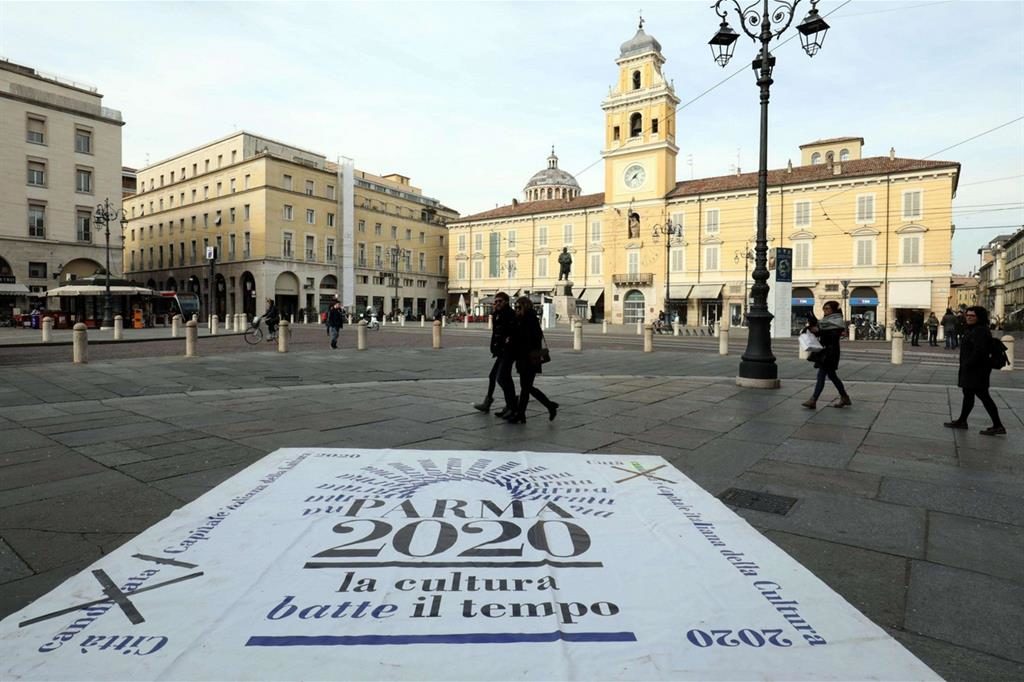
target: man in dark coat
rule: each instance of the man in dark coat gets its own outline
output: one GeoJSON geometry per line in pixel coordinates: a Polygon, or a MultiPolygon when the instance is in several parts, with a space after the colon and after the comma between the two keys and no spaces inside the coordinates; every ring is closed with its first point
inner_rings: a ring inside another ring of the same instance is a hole
{"type": "Polygon", "coordinates": [[[943,329],[945,345],[945,349],[952,349],[956,347],[955,343],[956,335],[957,319],[951,308],[947,308],[946,312],[941,319],[940,323],[943,329]]]}
{"type": "Polygon", "coordinates": [[[506,403],[505,409],[498,413],[499,416],[512,410],[516,403],[514,383],[511,377],[512,368],[514,360],[509,343],[515,323],[515,316],[509,304],[509,295],[504,292],[495,293],[492,323],[492,333],[490,343],[490,351],[494,360],[488,379],[488,388],[484,401],[474,404],[474,408],[482,412],[488,412],[492,403],[496,384],[502,387],[506,403]]]}
{"type": "Polygon", "coordinates": [[[326,321],[331,348],[336,350],[338,337],[344,325],[344,313],[340,301],[335,300],[328,311],[326,321]]]}
{"type": "Polygon", "coordinates": [[[824,318],[819,322],[812,314],[808,321],[808,329],[818,337],[823,348],[818,354],[814,364],[818,371],[816,383],[812,397],[801,405],[810,409],[815,409],[817,401],[824,388],[825,379],[828,378],[837,388],[840,396],[831,403],[832,407],[841,408],[853,404],[837,374],[840,357],[840,339],[846,327],[837,301],[828,301],[823,306],[824,318]]]}
{"type": "Polygon", "coordinates": [[[968,428],[967,420],[973,408],[976,396],[981,401],[993,422],[992,426],[979,432],[983,435],[1002,435],[1007,432],[1000,419],[998,409],[989,393],[990,377],[992,368],[990,360],[992,341],[987,310],[980,306],[971,306],[963,313],[967,328],[960,341],[958,385],[962,389],[963,397],[960,416],[953,421],[944,423],[944,427],[964,430],[968,428]]]}
{"type": "Polygon", "coordinates": [[[911,336],[910,340],[912,346],[919,346],[919,337],[924,327],[925,319],[922,311],[914,311],[911,315],[910,319],[911,329],[911,336]]]}

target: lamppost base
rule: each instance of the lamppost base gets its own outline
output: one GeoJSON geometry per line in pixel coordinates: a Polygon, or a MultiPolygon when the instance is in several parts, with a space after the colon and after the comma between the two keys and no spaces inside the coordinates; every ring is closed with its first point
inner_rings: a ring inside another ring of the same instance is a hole
{"type": "Polygon", "coordinates": [[[736,385],[740,387],[759,389],[777,389],[781,388],[781,383],[778,378],[770,379],[760,379],[740,376],[736,376],[736,385]]]}

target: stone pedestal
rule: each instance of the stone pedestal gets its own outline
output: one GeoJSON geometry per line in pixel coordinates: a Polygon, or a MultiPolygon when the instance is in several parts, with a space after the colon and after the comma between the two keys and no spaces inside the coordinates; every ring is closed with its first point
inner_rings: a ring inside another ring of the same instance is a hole
{"type": "Polygon", "coordinates": [[[572,292],[573,281],[559,281],[556,286],[556,292],[553,298],[554,310],[558,320],[562,321],[567,323],[576,317],[576,299],[572,292]]]}

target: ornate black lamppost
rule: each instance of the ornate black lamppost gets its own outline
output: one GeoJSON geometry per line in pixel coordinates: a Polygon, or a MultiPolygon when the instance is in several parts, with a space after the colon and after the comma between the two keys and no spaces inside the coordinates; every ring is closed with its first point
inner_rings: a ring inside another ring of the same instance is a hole
{"type": "Polygon", "coordinates": [[[749,248],[749,243],[747,243],[744,250],[736,250],[734,253],[734,263],[738,263],[740,258],[744,258],[744,272],[743,299],[741,313],[741,324],[746,321],[748,302],[747,286],[748,282],[749,263],[754,259],[754,254],[749,248]]]}
{"type": "MultiPolygon", "coordinates": [[[[752,274],[754,282],[751,288],[752,301],[747,317],[749,330],[747,347],[740,363],[737,382],[741,386],[768,388],[778,388],[778,370],[771,347],[770,327],[772,316],[767,307],[768,285],[766,220],[768,108],[772,70],[776,61],[767,48],[772,39],[777,39],[791,25],[800,0],[772,0],[774,11],[769,13],[769,0],[757,0],[745,8],[736,0],[718,0],[712,7],[722,20],[719,30],[709,42],[716,63],[723,67],[729,62],[738,35],[727,23],[727,12],[721,5],[731,1],[740,17],[743,32],[761,45],[759,54],[752,64],[760,91],[760,141],[757,218],[757,230],[755,244],[755,267],[752,274]]],[[[818,0],[811,0],[811,11],[797,27],[805,53],[813,57],[820,49],[829,26],[818,13],[816,7],[818,0]]]]}
{"type": "Polygon", "coordinates": [[[101,323],[101,328],[108,329],[114,326],[112,303],[112,298],[110,290],[110,231],[109,226],[111,222],[119,222],[121,227],[123,245],[123,234],[128,221],[124,209],[112,208],[108,198],[101,204],[97,205],[94,216],[96,222],[104,225],[105,243],[105,255],[106,259],[105,268],[105,296],[103,317],[101,323]]]}
{"type": "Polygon", "coordinates": [[[395,315],[395,321],[398,320],[398,311],[400,307],[399,290],[399,264],[400,260],[405,258],[412,253],[412,251],[397,245],[389,248],[389,254],[393,263],[393,270],[391,274],[395,291],[392,313],[395,315]]]}
{"type": "Polygon", "coordinates": [[[683,235],[683,228],[682,224],[673,224],[671,220],[667,220],[665,225],[655,224],[652,228],[652,241],[656,244],[661,236],[665,236],[666,256],[666,276],[665,305],[664,310],[668,316],[669,310],[671,297],[670,293],[671,251],[673,240],[680,240],[683,235]]]}

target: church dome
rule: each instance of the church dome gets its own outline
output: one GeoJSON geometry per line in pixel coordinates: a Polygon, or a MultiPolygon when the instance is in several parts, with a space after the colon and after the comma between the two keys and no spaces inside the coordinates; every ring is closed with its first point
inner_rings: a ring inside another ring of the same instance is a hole
{"type": "Polygon", "coordinates": [[[647,35],[644,31],[641,24],[634,37],[622,44],[620,48],[620,58],[624,58],[638,55],[653,51],[661,53],[661,44],[652,36],[647,35]]]}
{"type": "Polygon", "coordinates": [[[558,167],[558,159],[552,146],[551,155],[547,158],[548,163],[547,167],[539,171],[532,176],[524,188],[525,201],[533,201],[545,199],[571,199],[579,196],[581,191],[578,183],[572,175],[558,167]]]}

